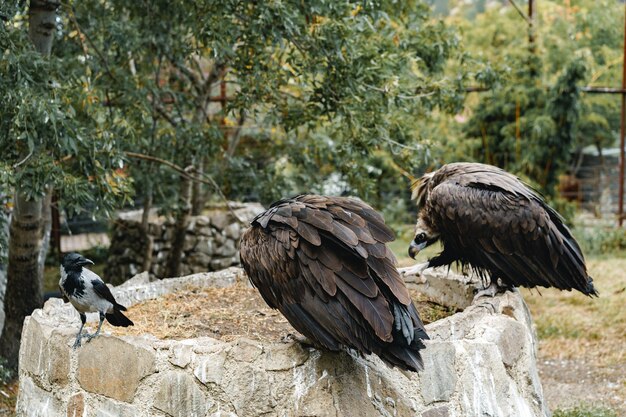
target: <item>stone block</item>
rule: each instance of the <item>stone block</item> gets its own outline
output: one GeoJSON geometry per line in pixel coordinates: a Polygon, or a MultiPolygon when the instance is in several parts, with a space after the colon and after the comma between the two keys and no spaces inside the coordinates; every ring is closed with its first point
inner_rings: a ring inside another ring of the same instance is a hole
{"type": "Polygon", "coordinates": [[[211,212],[210,217],[210,221],[213,226],[219,230],[223,230],[233,221],[232,217],[229,212],[223,211],[218,211],[216,210],[211,212]]]}
{"type": "Polygon", "coordinates": [[[171,347],[169,355],[169,361],[174,365],[181,368],[185,368],[191,361],[192,357],[192,346],[189,344],[177,344],[171,347]]]}
{"type": "Polygon", "coordinates": [[[17,402],[15,412],[15,417],[65,417],[66,413],[62,403],[49,392],[41,388],[29,377],[24,375],[20,375],[20,381],[17,402]]]}
{"type": "Polygon", "coordinates": [[[223,245],[219,247],[216,251],[216,255],[217,254],[223,257],[230,257],[234,256],[237,252],[237,249],[234,240],[226,240],[223,245]]]}
{"type": "Polygon", "coordinates": [[[141,417],[148,415],[140,413],[137,406],[129,404],[116,402],[105,397],[101,397],[94,408],[96,410],[95,417],[141,417]]]}
{"type": "Polygon", "coordinates": [[[222,258],[220,259],[214,259],[211,261],[209,266],[210,270],[214,271],[218,271],[229,267],[233,265],[232,260],[231,258],[222,258]]]}
{"type": "Polygon", "coordinates": [[[209,257],[213,256],[215,252],[214,246],[212,241],[207,239],[200,239],[197,244],[194,251],[199,254],[201,254],[205,255],[209,257]]]}
{"type": "Polygon", "coordinates": [[[224,232],[226,236],[227,237],[236,241],[240,238],[241,234],[241,225],[238,223],[232,223],[225,227],[224,232]]]}
{"type": "Polygon", "coordinates": [[[282,344],[274,344],[271,349],[266,352],[264,356],[264,369],[270,371],[284,371],[292,369],[305,363],[309,356],[309,351],[302,348],[300,343],[294,342],[296,343],[282,344]]]}
{"type": "Polygon", "coordinates": [[[71,329],[54,330],[47,326],[40,324],[39,319],[35,317],[26,318],[23,332],[22,343],[20,351],[20,367],[27,373],[41,380],[46,387],[54,383],[64,387],[68,382],[69,366],[69,349],[67,345],[67,340],[73,335],[71,329]]]}
{"type": "Polygon", "coordinates": [[[204,417],[209,407],[206,396],[198,386],[192,376],[182,371],[168,371],[162,375],[154,401],[154,407],[173,417],[189,417],[193,416],[204,417]]]}
{"type": "Polygon", "coordinates": [[[421,391],[422,396],[426,405],[441,401],[448,401],[456,388],[457,379],[457,375],[455,367],[455,356],[456,354],[454,346],[449,343],[432,341],[427,341],[425,349],[422,354],[424,365],[424,371],[420,373],[421,391]]]}
{"type": "Polygon", "coordinates": [[[439,406],[441,407],[436,407],[423,412],[420,417],[449,417],[450,415],[448,406],[439,406]]]}
{"type": "Polygon", "coordinates": [[[83,417],[86,415],[85,400],[83,393],[77,393],[69,398],[67,406],[67,417],[83,417]]]}
{"type": "Polygon", "coordinates": [[[220,351],[198,357],[197,362],[194,367],[194,375],[200,382],[206,385],[209,384],[220,384],[224,373],[224,365],[227,355],[226,351],[220,351]]]}
{"type": "Polygon", "coordinates": [[[78,354],[78,361],[77,378],[82,388],[89,392],[103,395],[120,401],[131,402],[142,379],[155,371],[155,354],[153,350],[128,343],[116,337],[100,336],[81,347],[78,354]]]}

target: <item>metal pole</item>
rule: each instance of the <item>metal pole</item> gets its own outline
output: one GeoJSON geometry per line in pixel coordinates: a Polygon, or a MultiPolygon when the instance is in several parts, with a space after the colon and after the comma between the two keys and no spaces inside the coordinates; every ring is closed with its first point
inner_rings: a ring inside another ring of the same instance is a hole
{"type": "MultiPolygon", "coordinates": [[[[617,223],[619,227],[622,227],[622,223],[624,220],[624,137],[626,134],[626,93],[622,93],[622,126],[620,134],[619,149],[619,199],[617,209],[617,223]]],[[[624,4],[624,59],[622,62],[622,90],[626,88],[626,4],[624,4]]]]}

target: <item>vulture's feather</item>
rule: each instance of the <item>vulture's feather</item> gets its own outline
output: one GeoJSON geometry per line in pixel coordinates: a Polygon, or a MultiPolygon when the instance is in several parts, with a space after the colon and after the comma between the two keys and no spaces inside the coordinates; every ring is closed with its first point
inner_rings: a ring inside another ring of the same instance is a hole
{"type": "Polygon", "coordinates": [[[241,262],[253,285],[257,288],[268,305],[279,310],[299,332],[330,350],[352,348],[364,354],[375,353],[388,363],[406,370],[416,371],[422,368],[422,361],[419,351],[425,347],[421,340],[428,337],[405,285],[397,270],[395,257],[385,244],[394,239],[394,234],[385,224],[381,215],[360,200],[350,198],[302,195],[275,203],[265,212],[255,218],[241,240],[241,262]]]}
{"type": "Polygon", "coordinates": [[[417,202],[419,211],[415,242],[411,246],[419,247],[418,237],[423,231],[421,239],[428,239],[427,245],[439,239],[443,245],[443,252],[429,261],[429,266],[447,265],[456,261],[465,266],[470,266],[484,278],[488,272],[492,280],[500,279],[506,286],[543,287],[554,287],[565,290],[577,290],[587,295],[598,295],[588,274],[581,249],[557,212],[547,205],[539,194],[512,174],[493,166],[475,163],[452,163],[424,176],[413,185],[413,196],[417,202]]]}

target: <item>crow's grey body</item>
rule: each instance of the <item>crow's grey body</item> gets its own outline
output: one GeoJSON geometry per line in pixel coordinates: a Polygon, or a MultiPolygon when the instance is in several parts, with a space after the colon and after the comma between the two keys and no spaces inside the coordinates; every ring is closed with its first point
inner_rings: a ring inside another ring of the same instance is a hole
{"type": "Polygon", "coordinates": [[[127,309],[116,302],[110,290],[97,274],[96,274],[83,266],[94,263],[76,253],[70,253],[64,257],[60,269],[60,276],[59,287],[63,295],[73,306],[79,312],[82,324],[73,347],[80,347],[82,337],[87,337],[88,341],[92,339],[98,335],[105,317],[113,326],[127,327],[134,323],[121,313],[127,309]],[[86,312],[98,312],[100,316],[100,322],[97,330],[93,335],[81,333],[86,321],[86,312]]]}

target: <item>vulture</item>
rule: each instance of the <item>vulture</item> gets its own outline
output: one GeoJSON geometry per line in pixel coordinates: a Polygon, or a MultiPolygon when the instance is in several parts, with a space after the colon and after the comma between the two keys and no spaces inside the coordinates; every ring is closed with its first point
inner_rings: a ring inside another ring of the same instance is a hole
{"type": "Polygon", "coordinates": [[[301,195],[275,202],[269,209],[255,217],[241,239],[240,248],[241,263],[250,280],[270,307],[279,310],[296,330],[315,343],[331,351],[351,349],[363,354],[375,353],[387,363],[405,370],[420,371],[424,365],[419,351],[425,347],[422,340],[429,338],[402,278],[396,267],[396,259],[386,243],[395,239],[394,234],[375,210],[358,199],[315,195],[301,195]]]}
{"type": "Polygon", "coordinates": [[[442,244],[443,251],[425,263],[403,269],[402,274],[418,274],[427,268],[459,263],[463,268],[471,267],[489,285],[482,293],[493,295],[499,290],[515,287],[552,287],[569,291],[575,289],[590,297],[598,295],[588,274],[581,249],[558,213],[546,204],[540,195],[514,175],[494,166],[477,163],[450,163],[431,173],[426,174],[414,184],[413,195],[418,207],[418,215],[414,238],[409,247],[409,255],[413,258],[421,250],[439,240],[442,244]]]}

